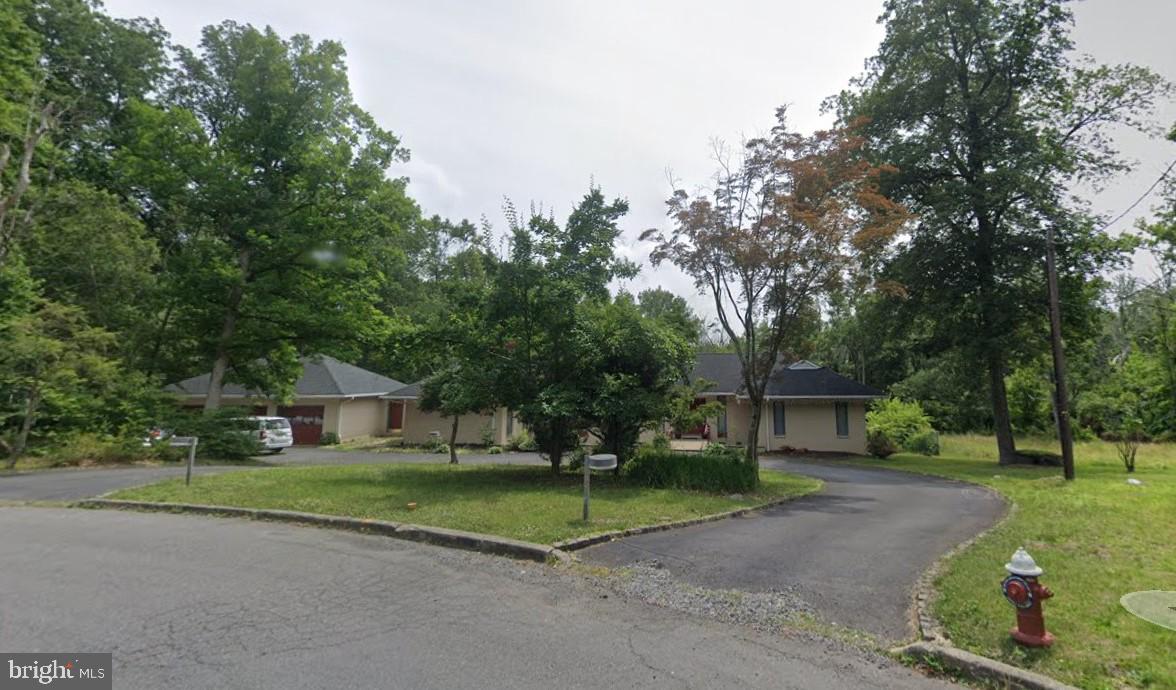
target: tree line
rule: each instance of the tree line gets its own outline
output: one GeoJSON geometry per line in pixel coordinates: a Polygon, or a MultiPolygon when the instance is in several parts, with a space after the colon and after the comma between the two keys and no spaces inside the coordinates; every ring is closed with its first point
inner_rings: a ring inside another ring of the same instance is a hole
{"type": "MultiPolygon", "coordinates": [[[[0,370],[0,447],[13,459],[35,444],[49,448],[80,432],[130,439],[172,407],[160,385],[211,371],[207,410],[219,408],[222,385],[233,381],[280,399],[291,396],[301,355],[327,353],[403,380],[428,379],[421,405],[452,417],[502,406],[515,410],[555,469],[586,431],[624,458],[644,429],[691,414],[693,351],[715,336],[679,297],[662,290],[613,294],[609,285],[638,271],[613,250],[629,205],[591,186],[566,219],[507,204],[504,231],[427,214],[407,193],[407,180],[387,174],[410,150],[353,100],[341,44],[229,22],[205,28],[197,47],[178,46],[156,21],[113,18],[89,0],[15,0],[0,7],[0,370]]],[[[837,125],[816,134],[792,131],[783,108],[772,131],[717,157],[717,173],[705,193],[672,192],[666,227],[646,233],[653,261],[678,265],[714,303],[719,339],[740,358],[753,414],[745,452],[753,465],[766,380],[778,362],[808,356],[891,393],[921,402],[942,430],[993,430],[1003,463],[1017,461],[1014,434],[1054,429],[1046,349],[1045,230],[1056,235],[1063,323],[1074,375],[1070,393],[1082,433],[1137,433],[1162,438],[1176,415],[1176,336],[1172,316],[1176,192],[1169,178],[1160,219],[1136,236],[1112,236],[1071,189],[1109,179],[1129,166],[1114,149],[1113,127],[1149,128],[1154,103],[1171,95],[1170,84],[1142,66],[1102,66],[1071,56],[1069,4],[1058,0],[889,0],[884,7],[885,38],[863,74],[826,104],[837,125]],[[1140,246],[1155,254],[1158,280],[1107,279],[1140,246]]]]}

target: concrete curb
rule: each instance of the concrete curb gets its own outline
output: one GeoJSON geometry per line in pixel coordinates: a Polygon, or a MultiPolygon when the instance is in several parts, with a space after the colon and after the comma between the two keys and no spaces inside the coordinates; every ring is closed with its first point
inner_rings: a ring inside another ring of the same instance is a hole
{"type": "Polygon", "coordinates": [[[540,562],[551,560],[568,563],[571,557],[560,548],[495,536],[436,527],[281,510],[255,509],[227,506],[118,500],[95,498],[74,502],[71,506],[82,508],[117,509],[201,514],[219,516],[229,516],[290,523],[376,534],[384,536],[540,562]]]}
{"type": "MultiPolygon", "coordinates": [[[[939,558],[917,580],[913,594],[914,623],[922,641],[891,650],[893,654],[934,662],[938,666],[971,676],[995,681],[1003,687],[1022,688],[1026,690],[1078,690],[1050,677],[963,650],[954,646],[940,621],[934,616],[932,608],[939,595],[933,586],[936,579],[950,560],[1008,522],[1018,511],[1018,506],[998,491],[988,486],[948,479],[972,488],[983,490],[999,498],[1006,505],[1006,511],[993,525],[957,545],[939,558]]],[[[913,473],[922,476],[936,476],[913,473]]]]}
{"type": "Polygon", "coordinates": [[[1000,662],[953,647],[937,643],[924,641],[891,650],[895,654],[909,656],[920,660],[934,662],[937,666],[959,672],[972,677],[982,678],[994,681],[1001,687],[1020,688],[1026,690],[1077,690],[1077,689],[1046,676],[1000,662]]]}
{"type": "Polygon", "coordinates": [[[621,538],[647,533],[663,531],[744,516],[752,512],[781,505],[803,497],[803,495],[776,499],[759,505],[688,519],[653,525],[643,526],[591,535],[580,538],[561,541],[553,544],[554,548],[564,551],[575,551],[597,544],[621,538]]]}

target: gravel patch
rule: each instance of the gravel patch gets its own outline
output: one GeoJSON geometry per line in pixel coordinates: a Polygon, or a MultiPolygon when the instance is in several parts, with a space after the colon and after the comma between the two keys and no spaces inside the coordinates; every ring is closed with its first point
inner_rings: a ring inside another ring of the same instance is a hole
{"type": "Polygon", "coordinates": [[[816,617],[815,610],[791,588],[754,592],[703,588],[678,581],[655,559],[638,562],[611,572],[602,578],[603,583],[618,594],[650,604],[724,622],[772,632],[816,617]]]}

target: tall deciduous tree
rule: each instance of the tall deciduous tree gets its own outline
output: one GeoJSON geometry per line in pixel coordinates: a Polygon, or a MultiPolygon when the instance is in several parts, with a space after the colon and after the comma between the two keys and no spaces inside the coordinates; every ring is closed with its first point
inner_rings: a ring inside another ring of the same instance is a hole
{"type": "Polygon", "coordinates": [[[178,73],[166,97],[170,105],[165,111],[144,106],[135,109],[137,134],[123,163],[155,228],[170,232],[165,242],[174,247],[166,257],[177,288],[173,331],[200,334],[195,347],[213,373],[205,409],[218,408],[227,377],[271,393],[289,392],[297,354],[329,350],[340,354],[382,321],[374,306],[378,274],[372,270],[373,252],[397,230],[384,214],[385,206],[368,200],[404,196],[404,181],[385,179],[387,166],[408,156],[394,136],[381,128],[352,99],[340,44],[329,41],[316,43],[303,34],[284,40],[273,31],[229,22],[205,28],[199,54],[180,49],[178,73]]]}
{"type": "Polygon", "coordinates": [[[654,264],[669,260],[693,278],[697,286],[713,298],[720,325],[741,361],[743,386],[751,406],[750,424],[746,432],[747,461],[758,466],[758,434],[767,382],[775,366],[801,333],[807,332],[815,301],[838,284],[857,259],[872,254],[884,246],[907,219],[904,210],[877,192],[876,179],[880,170],[867,164],[861,154],[863,140],[844,129],[804,136],[788,130],[783,107],[770,136],[749,141],[741,163],[733,166],[721,160],[713,191],[707,196],[692,197],[683,190],[676,190],[667,205],[674,225],[667,231],[649,230],[641,238],[656,243],[650,255],[654,264]]]}
{"type": "Polygon", "coordinates": [[[1106,130],[1116,124],[1140,125],[1140,118],[1169,87],[1146,69],[1131,66],[1103,67],[1069,60],[1071,15],[1065,0],[888,0],[882,18],[887,32],[876,56],[868,62],[866,73],[835,101],[843,121],[869,120],[863,131],[884,162],[898,169],[887,181],[886,192],[908,205],[920,219],[893,269],[920,313],[927,316],[941,341],[962,350],[986,371],[1001,463],[1017,461],[1004,379],[1010,353],[1030,336],[1025,327],[1043,320],[1044,225],[1056,224],[1060,270],[1080,281],[1092,259],[1090,225],[1073,220],[1074,205],[1067,203],[1068,186],[1076,181],[1093,182],[1123,168],[1106,130]]]}

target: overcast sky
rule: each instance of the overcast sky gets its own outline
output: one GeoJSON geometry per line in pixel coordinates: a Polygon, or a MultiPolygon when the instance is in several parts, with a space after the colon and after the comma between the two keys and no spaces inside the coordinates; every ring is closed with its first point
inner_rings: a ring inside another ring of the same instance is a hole
{"type": "MultiPolygon", "coordinates": [[[[106,0],[113,15],[158,17],[177,42],[195,47],[201,27],[227,19],[344,43],[356,99],[411,150],[412,162],[393,171],[411,178],[410,190],[426,213],[476,220],[484,216],[501,230],[503,197],[522,207],[539,202],[562,219],[594,180],[607,195],[627,197],[631,205],[621,251],[644,264],[641,276],[626,286],[633,291],[658,284],[688,297],[705,314],[714,310],[674,268],[648,266],[648,248],[635,240],[643,229],[665,226],[664,202],[670,191],[667,169],[690,188],[705,182],[712,171],[709,141],[759,134],[771,125],[775,107],[788,103],[794,126],[803,132],[831,124],[819,111],[820,101],[842,89],[875,51],[883,30],[876,22],[883,0],[765,0],[758,2],[591,0],[466,1],[348,0],[106,0]]],[[[1077,49],[1103,62],[1138,62],[1176,81],[1176,53],[1170,33],[1176,22],[1176,3],[1169,0],[1086,0],[1075,5],[1077,49]]],[[[1095,209],[1113,216],[1133,202],[1176,156],[1176,145],[1125,132],[1120,145],[1139,164],[1091,199],[1095,209]]],[[[1163,123],[1176,122],[1176,104],[1165,103],[1158,116],[1163,123]]],[[[1125,228],[1151,204],[1146,202],[1115,227],[1125,228]]],[[[1137,272],[1150,274],[1149,265],[1139,262],[1137,272]]]]}

